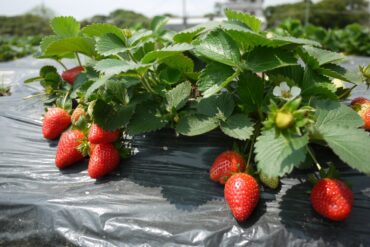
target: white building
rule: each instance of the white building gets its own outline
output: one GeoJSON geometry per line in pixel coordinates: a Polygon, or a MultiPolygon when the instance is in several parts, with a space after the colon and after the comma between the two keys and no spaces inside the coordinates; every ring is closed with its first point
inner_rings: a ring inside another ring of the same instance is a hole
{"type": "Polygon", "coordinates": [[[216,9],[216,13],[220,15],[223,15],[225,7],[226,8],[228,8],[248,13],[257,17],[263,20],[264,20],[263,9],[263,0],[227,0],[229,1],[220,2],[216,3],[215,7],[216,9]]]}

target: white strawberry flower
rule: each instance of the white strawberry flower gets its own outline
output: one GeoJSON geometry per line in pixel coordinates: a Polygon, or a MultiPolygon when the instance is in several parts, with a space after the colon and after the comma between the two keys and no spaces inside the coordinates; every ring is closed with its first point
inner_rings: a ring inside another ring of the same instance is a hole
{"type": "Polygon", "coordinates": [[[273,95],[287,101],[289,101],[299,96],[301,92],[301,90],[300,88],[295,86],[291,87],[290,88],[286,82],[282,82],[279,86],[276,86],[273,90],[273,95]]]}

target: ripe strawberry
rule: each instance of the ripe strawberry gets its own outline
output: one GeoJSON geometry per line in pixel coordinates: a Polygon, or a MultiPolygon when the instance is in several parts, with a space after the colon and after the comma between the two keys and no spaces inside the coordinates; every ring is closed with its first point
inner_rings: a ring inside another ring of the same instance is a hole
{"type": "Polygon", "coordinates": [[[106,144],[100,144],[96,145],[90,157],[89,163],[88,166],[88,173],[91,178],[93,178],[97,179],[102,177],[108,174],[118,167],[119,161],[120,161],[120,157],[119,152],[115,149],[113,145],[109,143],[104,143],[106,144]]]}
{"type": "Polygon", "coordinates": [[[90,143],[94,144],[111,143],[115,141],[119,138],[120,134],[120,132],[119,130],[111,131],[106,131],[104,130],[96,124],[93,124],[90,129],[89,131],[88,138],[90,142],[90,143]]]}
{"type": "Polygon", "coordinates": [[[370,104],[370,100],[367,99],[363,97],[358,97],[354,99],[351,102],[351,106],[361,105],[366,104],[370,104]]]}
{"type": "Polygon", "coordinates": [[[85,115],[85,110],[83,108],[79,107],[77,107],[73,112],[71,116],[71,119],[73,123],[76,123],[80,117],[85,115]]]}
{"type": "Polygon", "coordinates": [[[311,202],[314,209],[317,212],[321,215],[329,219],[336,221],[341,221],[347,218],[351,211],[353,203],[353,196],[352,192],[348,186],[340,180],[328,178],[325,178],[318,181],[318,182],[314,187],[311,193],[311,202]]]}
{"type": "Polygon", "coordinates": [[[245,173],[237,173],[232,176],[227,180],[224,191],[224,195],[233,215],[237,221],[243,221],[247,219],[252,213],[258,202],[260,197],[260,193],[259,186],[255,179],[251,176],[245,173]]]}
{"type": "Polygon", "coordinates": [[[364,110],[362,115],[361,116],[364,122],[364,129],[369,130],[370,130],[370,108],[366,108],[368,109],[364,110]]]}
{"type": "Polygon", "coordinates": [[[82,66],[78,66],[71,69],[67,70],[62,73],[62,79],[66,81],[70,84],[73,85],[76,78],[84,69],[82,66]]]}
{"type": "Polygon", "coordinates": [[[261,182],[266,186],[272,189],[277,189],[279,185],[279,177],[270,177],[263,173],[260,173],[259,176],[261,182]]]}
{"type": "Polygon", "coordinates": [[[42,129],[43,135],[46,139],[55,139],[59,137],[64,130],[68,128],[71,123],[71,119],[69,115],[64,109],[60,108],[49,108],[44,117],[42,129]]]}
{"type": "Polygon", "coordinates": [[[77,130],[69,130],[62,135],[58,145],[55,162],[57,167],[61,169],[69,166],[83,159],[83,155],[78,149],[79,145],[81,144],[84,137],[83,133],[81,131],[77,130]]]}
{"type": "Polygon", "coordinates": [[[222,184],[225,184],[228,178],[234,173],[240,172],[244,172],[246,165],[246,163],[244,159],[239,153],[232,151],[225,151],[218,156],[216,157],[210,170],[210,179],[216,182],[218,182],[222,184]]]}

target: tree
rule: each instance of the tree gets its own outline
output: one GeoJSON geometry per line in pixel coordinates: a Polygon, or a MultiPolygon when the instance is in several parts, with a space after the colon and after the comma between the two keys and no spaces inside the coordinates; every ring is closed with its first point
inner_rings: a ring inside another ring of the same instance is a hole
{"type": "MultiPolygon", "coordinates": [[[[333,28],[337,27],[341,28],[353,23],[368,24],[370,19],[370,15],[367,11],[368,7],[366,0],[323,0],[315,4],[311,2],[307,4],[310,9],[309,23],[325,27],[326,28],[333,28]]],[[[306,2],[299,2],[301,3],[279,5],[266,8],[265,13],[267,23],[269,27],[276,26],[288,17],[294,18],[304,22],[305,18],[306,2]]]]}

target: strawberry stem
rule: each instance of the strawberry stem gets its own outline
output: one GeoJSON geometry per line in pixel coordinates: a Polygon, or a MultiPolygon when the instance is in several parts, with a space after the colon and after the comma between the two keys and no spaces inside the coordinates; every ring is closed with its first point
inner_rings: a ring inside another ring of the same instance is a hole
{"type": "Polygon", "coordinates": [[[60,61],[61,60],[55,59],[56,62],[61,65],[64,69],[64,70],[68,70],[68,68],[60,61]]]}
{"type": "Polygon", "coordinates": [[[79,56],[77,52],[75,52],[75,55],[79,65],[82,66],[82,64],[79,56]]]}
{"type": "Polygon", "coordinates": [[[319,163],[313,153],[311,149],[307,146],[307,150],[313,160],[319,171],[323,170],[322,169],[321,165],[319,163]]]}

